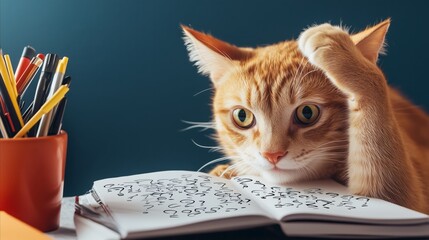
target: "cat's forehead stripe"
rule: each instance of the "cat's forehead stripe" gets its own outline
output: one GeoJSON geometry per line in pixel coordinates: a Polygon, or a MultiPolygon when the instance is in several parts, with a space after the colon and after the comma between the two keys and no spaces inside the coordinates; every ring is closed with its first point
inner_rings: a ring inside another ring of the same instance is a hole
{"type": "Polygon", "coordinates": [[[271,49],[269,48],[261,50],[260,54],[246,63],[243,67],[244,76],[247,76],[250,80],[251,85],[248,89],[247,96],[247,102],[249,106],[256,103],[251,99],[255,99],[261,107],[270,112],[274,106],[283,96],[289,103],[294,104],[299,89],[294,81],[297,75],[301,70],[304,74],[308,70],[303,67],[307,65],[307,62],[298,51],[295,42],[287,42],[278,45],[280,50],[271,49]],[[287,88],[288,94],[281,94],[284,92],[283,88],[287,88]],[[253,98],[253,94],[258,95],[253,98]]]}

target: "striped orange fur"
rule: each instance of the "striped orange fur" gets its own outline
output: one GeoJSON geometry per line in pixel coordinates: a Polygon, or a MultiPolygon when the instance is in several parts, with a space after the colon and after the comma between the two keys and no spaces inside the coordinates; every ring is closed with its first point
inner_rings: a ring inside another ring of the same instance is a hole
{"type": "Polygon", "coordinates": [[[349,187],[352,193],[385,199],[422,212],[429,213],[429,135],[425,133],[429,127],[429,118],[425,113],[387,85],[383,74],[376,64],[379,53],[383,50],[384,39],[390,24],[390,19],[356,34],[350,35],[343,29],[326,24],[312,27],[304,31],[298,40],[292,40],[257,48],[240,48],[211,36],[183,26],[184,38],[189,51],[191,61],[195,62],[200,72],[209,76],[214,86],[213,115],[218,141],[226,155],[233,159],[232,165],[219,165],[211,174],[229,176],[248,174],[259,175],[275,184],[323,178],[333,178],[349,187]]]}

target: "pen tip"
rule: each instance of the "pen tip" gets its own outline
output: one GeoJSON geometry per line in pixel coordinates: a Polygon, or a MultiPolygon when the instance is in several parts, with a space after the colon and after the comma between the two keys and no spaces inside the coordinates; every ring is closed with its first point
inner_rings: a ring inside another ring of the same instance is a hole
{"type": "Polygon", "coordinates": [[[36,55],[35,49],[34,48],[30,46],[26,46],[26,48],[25,46],[22,54],[22,57],[25,57],[31,59],[36,55]]]}
{"type": "Polygon", "coordinates": [[[63,57],[60,61],[58,65],[57,72],[60,72],[64,74],[65,73],[68,62],[68,58],[67,57],[63,57]]]}

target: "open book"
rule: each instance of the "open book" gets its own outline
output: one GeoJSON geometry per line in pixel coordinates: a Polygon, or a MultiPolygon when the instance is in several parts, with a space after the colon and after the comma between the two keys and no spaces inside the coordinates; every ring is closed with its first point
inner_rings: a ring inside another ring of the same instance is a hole
{"type": "Polygon", "coordinates": [[[78,197],[76,205],[75,222],[79,239],[91,239],[91,233],[100,238],[103,228],[108,239],[128,239],[241,229],[274,224],[279,224],[286,235],[293,236],[308,236],[349,238],[364,237],[408,237],[429,236],[429,216],[382,200],[348,194],[347,188],[331,180],[325,180],[280,186],[272,185],[261,179],[253,176],[241,176],[228,180],[203,173],[184,171],[165,171],[121,177],[105,179],[94,182],[93,188],[88,194],[78,197]]]}

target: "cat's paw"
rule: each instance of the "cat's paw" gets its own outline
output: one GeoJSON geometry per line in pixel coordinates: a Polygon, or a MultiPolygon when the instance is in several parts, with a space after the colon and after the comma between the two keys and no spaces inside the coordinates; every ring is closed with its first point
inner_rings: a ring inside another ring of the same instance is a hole
{"type": "Polygon", "coordinates": [[[229,179],[233,177],[234,177],[234,174],[227,168],[231,166],[227,164],[221,164],[223,165],[218,165],[208,173],[215,176],[226,178],[229,179]]]}
{"type": "Polygon", "coordinates": [[[298,39],[298,46],[300,50],[303,54],[313,65],[325,71],[325,66],[338,57],[338,54],[341,54],[349,48],[354,46],[354,45],[348,33],[343,29],[337,26],[333,26],[330,24],[325,23],[325,24],[318,25],[307,29],[301,33],[298,39]]]}

